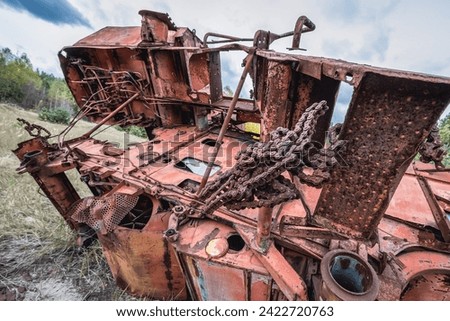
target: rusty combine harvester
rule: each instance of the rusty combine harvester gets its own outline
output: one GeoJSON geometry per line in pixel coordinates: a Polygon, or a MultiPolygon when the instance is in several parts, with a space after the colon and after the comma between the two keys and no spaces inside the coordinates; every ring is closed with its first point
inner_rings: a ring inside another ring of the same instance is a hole
{"type": "Polygon", "coordinates": [[[59,52],[62,71],[81,110],[53,143],[40,126],[28,124],[27,129],[35,137],[20,144],[15,153],[21,162],[18,173],[30,173],[84,245],[98,237],[116,283],[134,296],[157,299],[232,300],[448,300],[450,273],[450,171],[441,165],[443,153],[435,125],[450,101],[450,78],[379,68],[332,59],[274,52],[268,46],[281,37],[293,36],[292,49],[299,49],[301,35],[316,28],[304,15],[296,22],[294,31],[280,34],[259,30],[248,40],[209,32],[200,40],[192,29],[176,27],[167,14],[143,10],[141,27],[106,27],[59,52]],[[93,135],[102,125],[139,126],[145,128],[149,141],[120,148],[111,142],[96,140],[93,135]],[[229,51],[245,52],[242,76],[232,98],[224,95],[221,71],[221,55],[229,51]],[[343,124],[329,127],[341,82],[351,84],[353,93],[343,124]],[[64,173],[75,168],[94,195],[81,199],[64,173]],[[94,122],[92,130],[78,138],[67,140],[65,136],[81,117],[94,122]],[[253,81],[250,99],[239,98],[246,76],[253,81]],[[246,123],[260,123],[260,133],[248,132],[246,123]],[[433,164],[413,160],[419,151],[422,160],[433,164]]]}

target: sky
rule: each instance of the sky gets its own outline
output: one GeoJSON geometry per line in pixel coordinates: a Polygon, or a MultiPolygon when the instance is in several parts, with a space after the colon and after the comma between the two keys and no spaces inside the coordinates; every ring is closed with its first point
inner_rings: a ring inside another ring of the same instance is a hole
{"type": "MultiPolygon", "coordinates": [[[[34,67],[61,77],[57,53],[62,47],[69,45],[105,26],[140,26],[139,9],[168,12],[176,25],[195,29],[200,38],[208,31],[253,38],[255,31],[260,29],[281,33],[292,30],[298,17],[306,14],[316,25],[316,31],[302,36],[301,48],[307,48],[306,55],[324,56],[377,66],[414,71],[450,77],[450,0],[312,0],[249,0],[245,1],[233,0],[222,1],[210,0],[132,0],[128,1],[114,0],[0,0],[0,47],[9,47],[13,53],[27,53],[34,67]]],[[[225,58],[224,71],[232,89],[237,82],[241,72],[241,61],[243,56],[230,56],[225,58]]],[[[351,95],[351,88],[342,86],[337,107],[338,114],[342,116],[351,95]]],[[[290,46],[291,38],[273,43],[272,48],[281,51],[290,46]]]]}

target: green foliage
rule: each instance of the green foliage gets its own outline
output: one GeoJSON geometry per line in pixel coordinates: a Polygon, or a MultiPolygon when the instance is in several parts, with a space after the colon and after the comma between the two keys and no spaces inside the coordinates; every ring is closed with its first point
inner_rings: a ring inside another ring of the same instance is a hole
{"type": "Polygon", "coordinates": [[[39,111],[38,117],[42,120],[54,123],[64,124],[68,124],[70,120],[70,113],[63,109],[55,108],[56,109],[51,109],[46,107],[46,108],[41,109],[40,113],[39,111]]]}
{"type": "Polygon", "coordinates": [[[443,162],[446,167],[450,167],[450,114],[449,114],[439,123],[439,128],[441,139],[447,151],[447,154],[444,159],[443,162]]]}
{"type": "Polygon", "coordinates": [[[69,89],[64,79],[60,79],[48,74],[43,72],[39,74],[43,81],[46,94],[41,102],[41,105],[48,106],[51,108],[61,108],[71,112],[71,113],[77,110],[77,106],[72,94],[69,89]]]}
{"type": "Polygon", "coordinates": [[[121,126],[114,126],[115,128],[116,129],[120,131],[124,131],[132,135],[143,138],[148,138],[147,134],[144,128],[143,127],[135,126],[119,127],[121,126]]]}
{"type": "Polygon", "coordinates": [[[142,127],[135,126],[131,126],[129,132],[131,134],[138,137],[146,138],[148,137],[146,132],[144,128],[142,127]]]}
{"type": "Polygon", "coordinates": [[[10,102],[19,104],[25,108],[33,108],[38,103],[42,96],[42,81],[37,73],[33,69],[31,62],[25,53],[24,53],[19,56],[12,54],[11,50],[7,48],[0,49],[0,101],[10,102]]]}
{"type": "Polygon", "coordinates": [[[440,134],[442,142],[443,142],[448,146],[450,146],[450,113],[443,119],[442,119],[439,125],[440,134]]]}
{"type": "Polygon", "coordinates": [[[2,48],[0,51],[0,102],[7,102],[17,104],[26,109],[31,109],[43,106],[47,106],[51,109],[56,108],[62,108],[72,113],[76,108],[76,104],[64,80],[38,70],[34,70],[30,60],[25,53],[19,54],[13,54],[9,48],[2,48]]]}

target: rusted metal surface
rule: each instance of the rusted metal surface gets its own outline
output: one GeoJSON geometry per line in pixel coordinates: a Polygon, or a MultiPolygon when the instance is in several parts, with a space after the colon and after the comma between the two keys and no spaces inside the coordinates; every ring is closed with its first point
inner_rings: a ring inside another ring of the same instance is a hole
{"type": "Polygon", "coordinates": [[[254,230],[239,226],[237,229],[239,233],[250,247],[255,255],[260,261],[267,271],[273,278],[279,288],[287,300],[308,300],[307,287],[304,280],[285,257],[280,252],[273,243],[264,248],[264,252],[261,256],[261,248],[259,244],[257,244],[258,240],[258,234],[254,232],[254,230]]]}
{"type": "Polygon", "coordinates": [[[361,78],[353,96],[340,136],[341,139],[347,140],[347,148],[341,155],[346,164],[333,171],[330,184],[324,188],[313,219],[321,225],[355,237],[369,238],[375,230],[388,205],[393,193],[413,156],[430,131],[447,105],[450,98],[448,84],[426,82],[420,78],[411,76],[406,79],[389,75],[367,73],[361,78]],[[398,89],[392,94],[393,88],[398,89]],[[403,124],[398,124],[400,118],[403,124]]]}
{"type": "Polygon", "coordinates": [[[180,236],[177,242],[173,243],[179,256],[180,261],[186,272],[188,286],[193,290],[192,294],[194,299],[211,300],[238,300],[259,299],[266,300],[270,299],[272,278],[266,271],[256,255],[246,245],[244,240],[233,228],[207,220],[202,220],[194,224],[186,224],[180,230],[180,236]],[[217,239],[227,243],[227,251],[221,255],[213,257],[207,250],[211,246],[211,242],[217,242],[217,239]],[[230,273],[223,274],[224,266],[228,266],[230,273]]]}
{"type": "Polygon", "coordinates": [[[421,187],[426,198],[436,223],[438,227],[445,242],[450,242],[450,223],[448,218],[444,211],[441,207],[437,200],[435,195],[434,195],[432,190],[426,179],[418,176],[418,180],[421,187]]]}
{"type": "Polygon", "coordinates": [[[442,166],[442,146],[434,125],[450,101],[450,78],[385,69],[338,60],[274,52],[270,48],[272,41],[294,35],[292,49],[299,49],[302,34],[316,27],[307,17],[300,17],[292,31],[277,34],[259,29],[251,39],[207,32],[202,42],[189,28],[175,26],[167,14],[143,10],[140,27],[107,27],[63,49],[59,54],[62,70],[80,109],[67,128],[52,141],[47,129],[19,120],[33,138],[20,144],[14,152],[21,162],[16,172],[30,174],[78,236],[80,246],[98,238],[117,284],[133,295],[154,299],[235,300],[351,300],[449,299],[443,292],[450,276],[450,171],[442,166]],[[242,79],[248,73],[253,80],[252,97],[239,98],[243,79],[232,98],[222,95],[221,53],[235,49],[247,54],[242,79]],[[138,126],[145,128],[149,141],[119,147],[110,142],[96,140],[95,135],[101,125],[138,126]],[[339,88],[342,81],[352,85],[353,95],[344,122],[330,127],[339,88]],[[75,168],[94,195],[81,199],[64,172],[75,168]],[[68,141],[65,137],[82,117],[97,123],[83,136],[68,141]],[[259,123],[260,134],[247,131],[246,122],[259,123]],[[422,161],[411,163],[419,150],[422,161]],[[241,45],[242,40],[252,42],[249,46],[241,45]]]}
{"type": "Polygon", "coordinates": [[[272,222],[272,208],[268,207],[260,207],[258,215],[258,222],[256,234],[256,243],[259,248],[264,251],[269,247],[270,237],[270,233],[272,222]]]}
{"type": "Polygon", "coordinates": [[[411,281],[408,287],[402,295],[402,300],[407,301],[450,301],[450,295],[449,284],[450,280],[448,275],[444,274],[429,274],[420,276],[415,279],[411,281]]]}

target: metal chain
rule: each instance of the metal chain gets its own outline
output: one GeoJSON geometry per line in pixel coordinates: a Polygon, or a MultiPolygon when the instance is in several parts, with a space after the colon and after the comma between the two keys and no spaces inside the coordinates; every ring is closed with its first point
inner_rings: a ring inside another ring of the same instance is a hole
{"type": "Polygon", "coordinates": [[[225,206],[229,209],[236,210],[245,208],[266,207],[272,207],[283,202],[299,197],[299,192],[291,181],[281,175],[286,170],[299,177],[301,182],[311,186],[321,186],[330,176],[330,169],[337,164],[336,154],[344,147],[344,141],[338,140],[338,132],[341,126],[334,126],[331,130],[329,139],[331,144],[327,148],[320,146],[312,140],[319,117],[325,113],[328,107],[325,101],[311,105],[303,114],[293,130],[280,127],[270,133],[270,140],[264,143],[258,142],[248,147],[236,156],[237,162],[234,167],[207,184],[199,197],[205,204],[201,210],[205,214],[210,213],[221,206],[225,206]],[[302,171],[306,168],[312,169],[312,174],[307,174],[302,171]]]}
{"type": "Polygon", "coordinates": [[[445,168],[442,162],[443,158],[447,153],[441,140],[438,126],[434,125],[431,131],[426,139],[420,147],[419,150],[420,157],[420,161],[427,163],[434,161],[436,168],[445,168]]]}
{"type": "Polygon", "coordinates": [[[18,121],[24,125],[25,125],[24,128],[28,133],[30,136],[35,137],[40,137],[46,139],[48,139],[51,135],[50,131],[39,125],[35,124],[31,124],[27,121],[23,119],[19,118],[17,118],[17,122],[18,121]],[[45,136],[42,135],[42,132],[46,133],[45,134],[45,136]]]}

